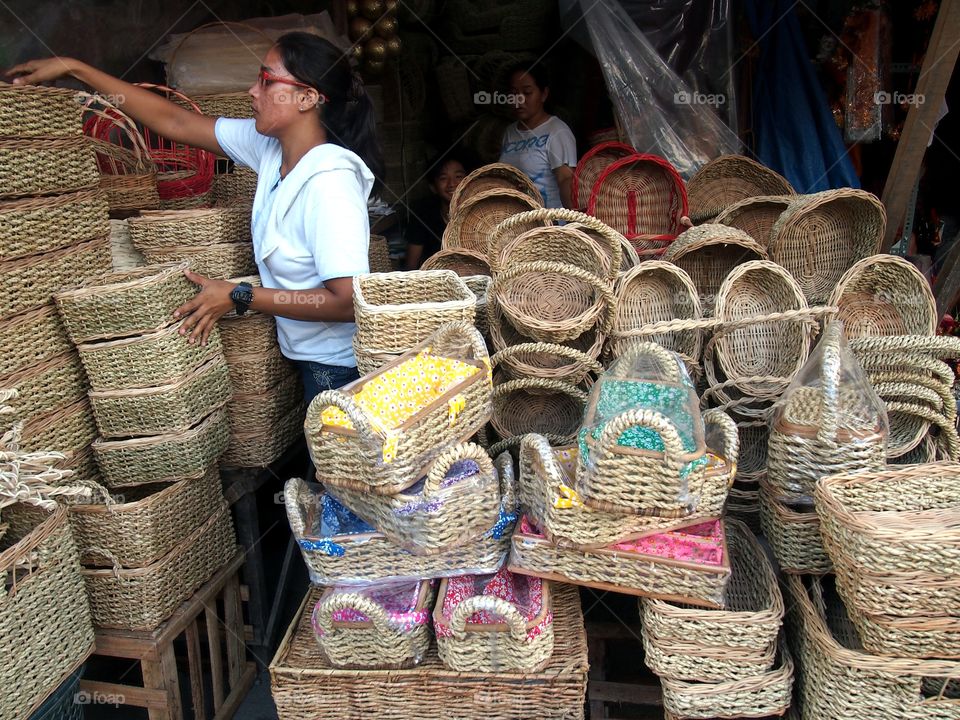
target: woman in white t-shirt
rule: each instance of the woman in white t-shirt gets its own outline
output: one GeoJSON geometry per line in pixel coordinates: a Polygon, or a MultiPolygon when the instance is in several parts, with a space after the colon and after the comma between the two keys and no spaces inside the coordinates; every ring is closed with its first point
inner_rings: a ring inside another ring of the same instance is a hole
{"type": "Polygon", "coordinates": [[[207,117],[193,113],[148,90],[129,84],[72,58],[54,58],[23,63],[8,71],[17,84],[46,82],[68,75],[117,100],[123,111],[161,136],[223,155],[259,173],[252,213],[252,235],[255,255],[263,287],[252,288],[187,272],[187,277],[202,288],[193,299],[170,312],[183,320],[182,332],[191,343],[205,343],[217,320],[233,308],[242,313],[249,309],[276,316],[279,342],[283,353],[300,367],[308,402],[321,390],[338,387],[358,377],[351,342],[355,330],[352,297],[352,276],[368,272],[369,223],[366,204],[382,166],[372,105],[358,76],[351,71],[346,55],[326,40],[300,32],[283,35],[266,55],[255,83],[249,90],[255,119],[245,120],[207,117]]]}
{"type": "Polygon", "coordinates": [[[549,85],[545,69],[541,66],[527,67],[520,65],[512,69],[509,75],[511,93],[514,97],[514,106],[517,122],[509,126],[504,133],[500,158],[500,162],[510,164],[525,173],[539,189],[548,208],[571,207],[571,193],[573,170],[577,162],[575,137],[570,129],[561,119],[546,112],[544,107],[549,95],[549,85]]]}

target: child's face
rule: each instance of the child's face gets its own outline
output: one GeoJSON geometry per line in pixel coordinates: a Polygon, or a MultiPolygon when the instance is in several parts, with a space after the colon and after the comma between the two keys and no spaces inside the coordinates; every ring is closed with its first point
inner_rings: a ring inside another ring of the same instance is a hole
{"type": "Polygon", "coordinates": [[[449,203],[454,192],[466,175],[465,170],[461,163],[455,160],[450,160],[444,164],[439,174],[432,183],[432,188],[435,193],[446,202],[449,203]]]}

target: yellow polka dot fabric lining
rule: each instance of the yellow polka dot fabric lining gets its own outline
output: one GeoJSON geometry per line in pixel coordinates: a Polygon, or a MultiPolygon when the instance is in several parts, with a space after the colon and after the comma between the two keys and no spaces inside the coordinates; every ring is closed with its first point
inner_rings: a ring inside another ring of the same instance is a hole
{"type": "MultiPolygon", "coordinates": [[[[480,372],[479,368],[459,360],[435,356],[423,351],[397,366],[387,370],[368,381],[352,398],[375,429],[383,431],[395,429],[410,418],[456,386],[480,372]]],[[[336,407],[326,407],[321,416],[323,425],[352,429],[353,425],[346,413],[336,407]]]]}

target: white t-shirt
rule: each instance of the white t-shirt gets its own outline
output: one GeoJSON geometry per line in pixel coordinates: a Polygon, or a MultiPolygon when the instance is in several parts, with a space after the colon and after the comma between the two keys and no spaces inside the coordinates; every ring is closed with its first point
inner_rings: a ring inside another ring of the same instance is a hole
{"type": "Polygon", "coordinates": [[[515,122],[505,130],[499,162],[510,164],[525,173],[540,190],[546,208],[561,208],[562,204],[558,183],[553,171],[564,164],[574,169],[577,162],[575,137],[569,127],[556,116],[550,116],[548,120],[531,130],[523,130],[515,122]]]}
{"type": "MultiPolygon", "coordinates": [[[[249,167],[259,174],[252,212],[252,234],[255,257],[263,286],[283,290],[301,290],[321,288],[324,282],[333,278],[350,277],[369,272],[368,256],[369,230],[367,202],[375,178],[357,154],[332,143],[326,143],[309,150],[281,182],[280,175],[282,154],[279,141],[256,132],[254,120],[219,118],[215,127],[216,138],[224,152],[237,163],[249,167]]],[[[352,367],[356,365],[351,343],[355,328],[355,323],[304,321],[277,317],[278,339],[283,354],[292,360],[305,360],[337,366],[352,367]]]]}

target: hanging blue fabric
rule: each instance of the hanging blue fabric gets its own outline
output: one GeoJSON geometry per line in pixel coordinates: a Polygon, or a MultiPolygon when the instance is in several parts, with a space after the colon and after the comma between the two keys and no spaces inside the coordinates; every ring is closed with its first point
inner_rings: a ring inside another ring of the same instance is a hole
{"type": "Polygon", "coordinates": [[[860,188],[860,183],[809,57],[794,8],[796,0],[746,0],[745,8],[753,37],[757,38],[760,52],[753,91],[753,127],[756,138],[756,155],[762,163],[784,175],[799,193],[810,193],[840,187],[860,188]]]}

